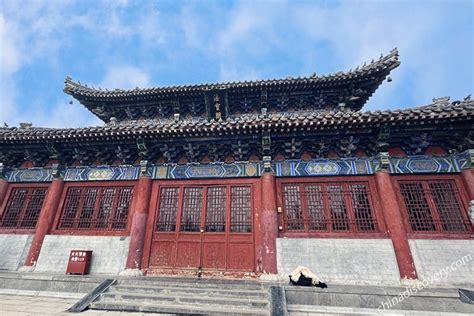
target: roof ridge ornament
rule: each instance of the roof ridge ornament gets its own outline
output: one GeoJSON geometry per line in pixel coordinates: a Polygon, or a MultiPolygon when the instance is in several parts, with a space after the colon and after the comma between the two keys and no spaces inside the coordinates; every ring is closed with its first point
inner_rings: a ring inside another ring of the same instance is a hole
{"type": "Polygon", "coordinates": [[[19,128],[22,129],[28,129],[32,127],[33,125],[33,123],[29,122],[20,122],[19,124],[19,128]]]}
{"type": "Polygon", "coordinates": [[[111,117],[108,124],[111,126],[116,126],[118,122],[116,117],[111,117]]]}
{"type": "Polygon", "coordinates": [[[445,96],[443,97],[433,98],[432,100],[433,104],[438,105],[449,105],[450,98],[449,96],[445,96]]]}

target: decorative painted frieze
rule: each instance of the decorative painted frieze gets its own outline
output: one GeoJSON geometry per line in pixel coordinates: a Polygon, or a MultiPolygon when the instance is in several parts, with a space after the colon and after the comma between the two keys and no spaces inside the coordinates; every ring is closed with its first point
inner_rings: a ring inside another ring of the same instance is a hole
{"type": "Polygon", "coordinates": [[[54,177],[63,177],[65,181],[98,181],[135,180],[142,176],[150,176],[154,179],[188,179],[258,177],[263,174],[264,170],[275,172],[275,176],[282,177],[340,176],[347,175],[370,175],[381,169],[388,169],[390,173],[395,174],[451,173],[457,173],[464,169],[473,168],[474,150],[469,150],[459,154],[441,157],[433,156],[390,157],[386,155],[379,155],[373,158],[316,159],[307,161],[299,160],[272,161],[266,156],[262,162],[211,163],[203,164],[198,163],[153,165],[143,160],[140,166],[97,166],[64,168],[57,166],[50,168],[9,169],[3,170],[4,178],[9,182],[47,182],[52,181],[54,177]]]}
{"type": "Polygon", "coordinates": [[[98,166],[96,167],[82,167],[70,168],[66,169],[64,180],[67,181],[99,181],[122,180],[134,180],[138,179],[140,172],[140,166],[98,166]]]}
{"type": "Polygon", "coordinates": [[[278,161],[274,162],[275,168],[276,176],[324,176],[347,175],[365,175],[374,173],[374,169],[373,162],[369,159],[364,159],[349,158],[345,159],[332,160],[324,159],[320,159],[307,161],[295,160],[278,161]]]}
{"type": "Polygon", "coordinates": [[[10,170],[6,172],[5,177],[8,182],[16,183],[17,182],[48,182],[53,180],[53,168],[30,168],[28,169],[18,169],[10,170]]]}
{"type": "Polygon", "coordinates": [[[460,172],[460,169],[454,158],[450,156],[445,157],[425,156],[410,156],[398,158],[392,157],[391,156],[389,169],[390,173],[395,174],[406,174],[429,173],[451,173],[460,172]]]}
{"type": "Polygon", "coordinates": [[[262,165],[258,162],[238,162],[234,163],[220,163],[198,164],[185,164],[181,165],[173,164],[167,164],[156,166],[154,166],[152,174],[154,179],[183,179],[206,178],[218,178],[241,177],[256,177],[261,175],[262,171],[262,165]]]}

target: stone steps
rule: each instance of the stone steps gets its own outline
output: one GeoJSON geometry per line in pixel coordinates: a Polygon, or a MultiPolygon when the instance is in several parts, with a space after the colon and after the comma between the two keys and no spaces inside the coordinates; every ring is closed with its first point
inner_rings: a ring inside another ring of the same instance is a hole
{"type": "Polygon", "coordinates": [[[225,280],[215,280],[180,278],[123,278],[118,280],[116,284],[112,286],[90,305],[89,309],[135,312],[145,312],[200,315],[270,315],[271,302],[268,287],[255,281],[225,280]]]}
{"type": "Polygon", "coordinates": [[[182,287],[207,288],[232,289],[234,288],[256,290],[262,290],[265,286],[255,281],[226,279],[204,279],[191,278],[169,277],[135,277],[133,278],[120,278],[117,284],[130,286],[134,285],[143,286],[165,286],[182,287]]]}
{"type": "Polygon", "coordinates": [[[214,296],[196,293],[188,294],[190,293],[177,293],[173,291],[169,291],[168,293],[158,294],[148,294],[132,292],[119,292],[116,291],[112,292],[106,292],[101,295],[101,300],[106,301],[122,301],[120,300],[130,301],[158,303],[172,303],[189,305],[189,304],[212,305],[227,306],[230,308],[237,306],[256,308],[266,308],[268,305],[268,299],[261,299],[241,298],[237,293],[231,297],[228,296],[224,297],[214,295],[214,296]]]}
{"type": "Polygon", "coordinates": [[[76,276],[60,274],[51,274],[31,272],[0,272],[0,293],[9,294],[6,292],[10,290],[10,294],[16,292],[17,295],[21,295],[20,292],[29,293],[35,292],[43,296],[53,295],[59,297],[73,297],[82,296],[93,290],[98,285],[103,281],[104,277],[92,276],[76,276]]]}
{"type": "Polygon", "coordinates": [[[113,293],[118,294],[126,292],[131,293],[138,293],[146,295],[151,294],[160,295],[172,293],[179,296],[185,294],[195,294],[212,297],[218,295],[222,297],[232,297],[237,295],[241,298],[267,299],[267,294],[260,289],[259,290],[249,289],[217,289],[213,287],[199,287],[193,288],[161,285],[157,286],[153,286],[121,285],[117,285],[110,289],[108,293],[113,293]]]}

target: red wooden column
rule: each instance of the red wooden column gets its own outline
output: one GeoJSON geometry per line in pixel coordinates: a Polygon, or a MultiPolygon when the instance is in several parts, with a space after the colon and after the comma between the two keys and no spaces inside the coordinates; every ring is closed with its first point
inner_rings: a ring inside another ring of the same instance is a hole
{"type": "Polygon", "coordinates": [[[130,270],[140,270],[141,266],[147,221],[152,185],[152,180],[148,173],[144,172],[138,181],[135,192],[132,222],[131,227],[129,248],[125,271],[130,270]]]}
{"type": "Polygon", "coordinates": [[[263,241],[262,254],[262,263],[263,273],[272,274],[277,274],[277,262],[276,239],[278,235],[278,222],[277,215],[276,192],[276,188],[275,175],[271,172],[265,172],[261,177],[261,230],[263,234],[262,243],[263,241]]]}
{"type": "Polygon", "coordinates": [[[50,233],[54,220],[55,216],[60,200],[64,185],[64,181],[60,178],[55,178],[49,187],[39,216],[32,242],[25,264],[25,266],[35,266],[38,259],[45,236],[50,233]]]}
{"type": "Polygon", "coordinates": [[[463,169],[461,173],[464,184],[469,196],[469,200],[474,200],[474,168],[471,168],[467,169],[463,169]]]}
{"type": "Polygon", "coordinates": [[[6,196],[7,191],[8,189],[9,183],[4,179],[0,178],[0,206],[2,205],[3,201],[6,196]]]}
{"type": "Polygon", "coordinates": [[[389,236],[392,240],[401,278],[406,279],[417,279],[417,275],[406,232],[403,222],[402,215],[397,200],[395,192],[389,172],[386,170],[382,170],[377,172],[375,176],[381,204],[389,236]]]}

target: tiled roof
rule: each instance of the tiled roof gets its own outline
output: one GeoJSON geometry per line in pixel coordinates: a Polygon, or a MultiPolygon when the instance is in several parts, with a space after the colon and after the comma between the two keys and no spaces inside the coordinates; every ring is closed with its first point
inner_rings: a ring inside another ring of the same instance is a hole
{"type": "Polygon", "coordinates": [[[398,50],[394,49],[388,55],[379,57],[379,59],[361,67],[347,72],[338,72],[334,74],[320,76],[314,75],[307,77],[303,77],[265,80],[202,84],[146,88],[137,88],[129,90],[118,89],[112,90],[91,87],[81,84],[79,81],[75,82],[69,75],[65,80],[64,92],[77,98],[102,99],[119,100],[125,98],[131,98],[162,95],[174,95],[200,93],[204,91],[218,89],[266,88],[300,85],[310,85],[332,86],[348,80],[364,77],[387,70],[389,71],[395,68],[400,64],[398,58],[398,50]]]}
{"type": "Polygon", "coordinates": [[[99,139],[121,139],[143,137],[215,136],[234,134],[245,134],[258,132],[264,130],[276,132],[280,132],[308,130],[328,130],[340,128],[361,128],[369,126],[390,125],[412,125],[450,121],[465,121],[474,119],[474,100],[467,98],[462,101],[449,102],[449,98],[434,99],[433,104],[408,109],[367,112],[357,111],[312,111],[285,113],[249,114],[218,121],[208,121],[201,118],[177,119],[150,119],[144,120],[112,121],[103,126],[79,128],[71,128],[61,129],[28,127],[30,128],[0,128],[0,143],[8,143],[23,142],[34,143],[47,141],[52,142],[62,142],[99,139]]]}

